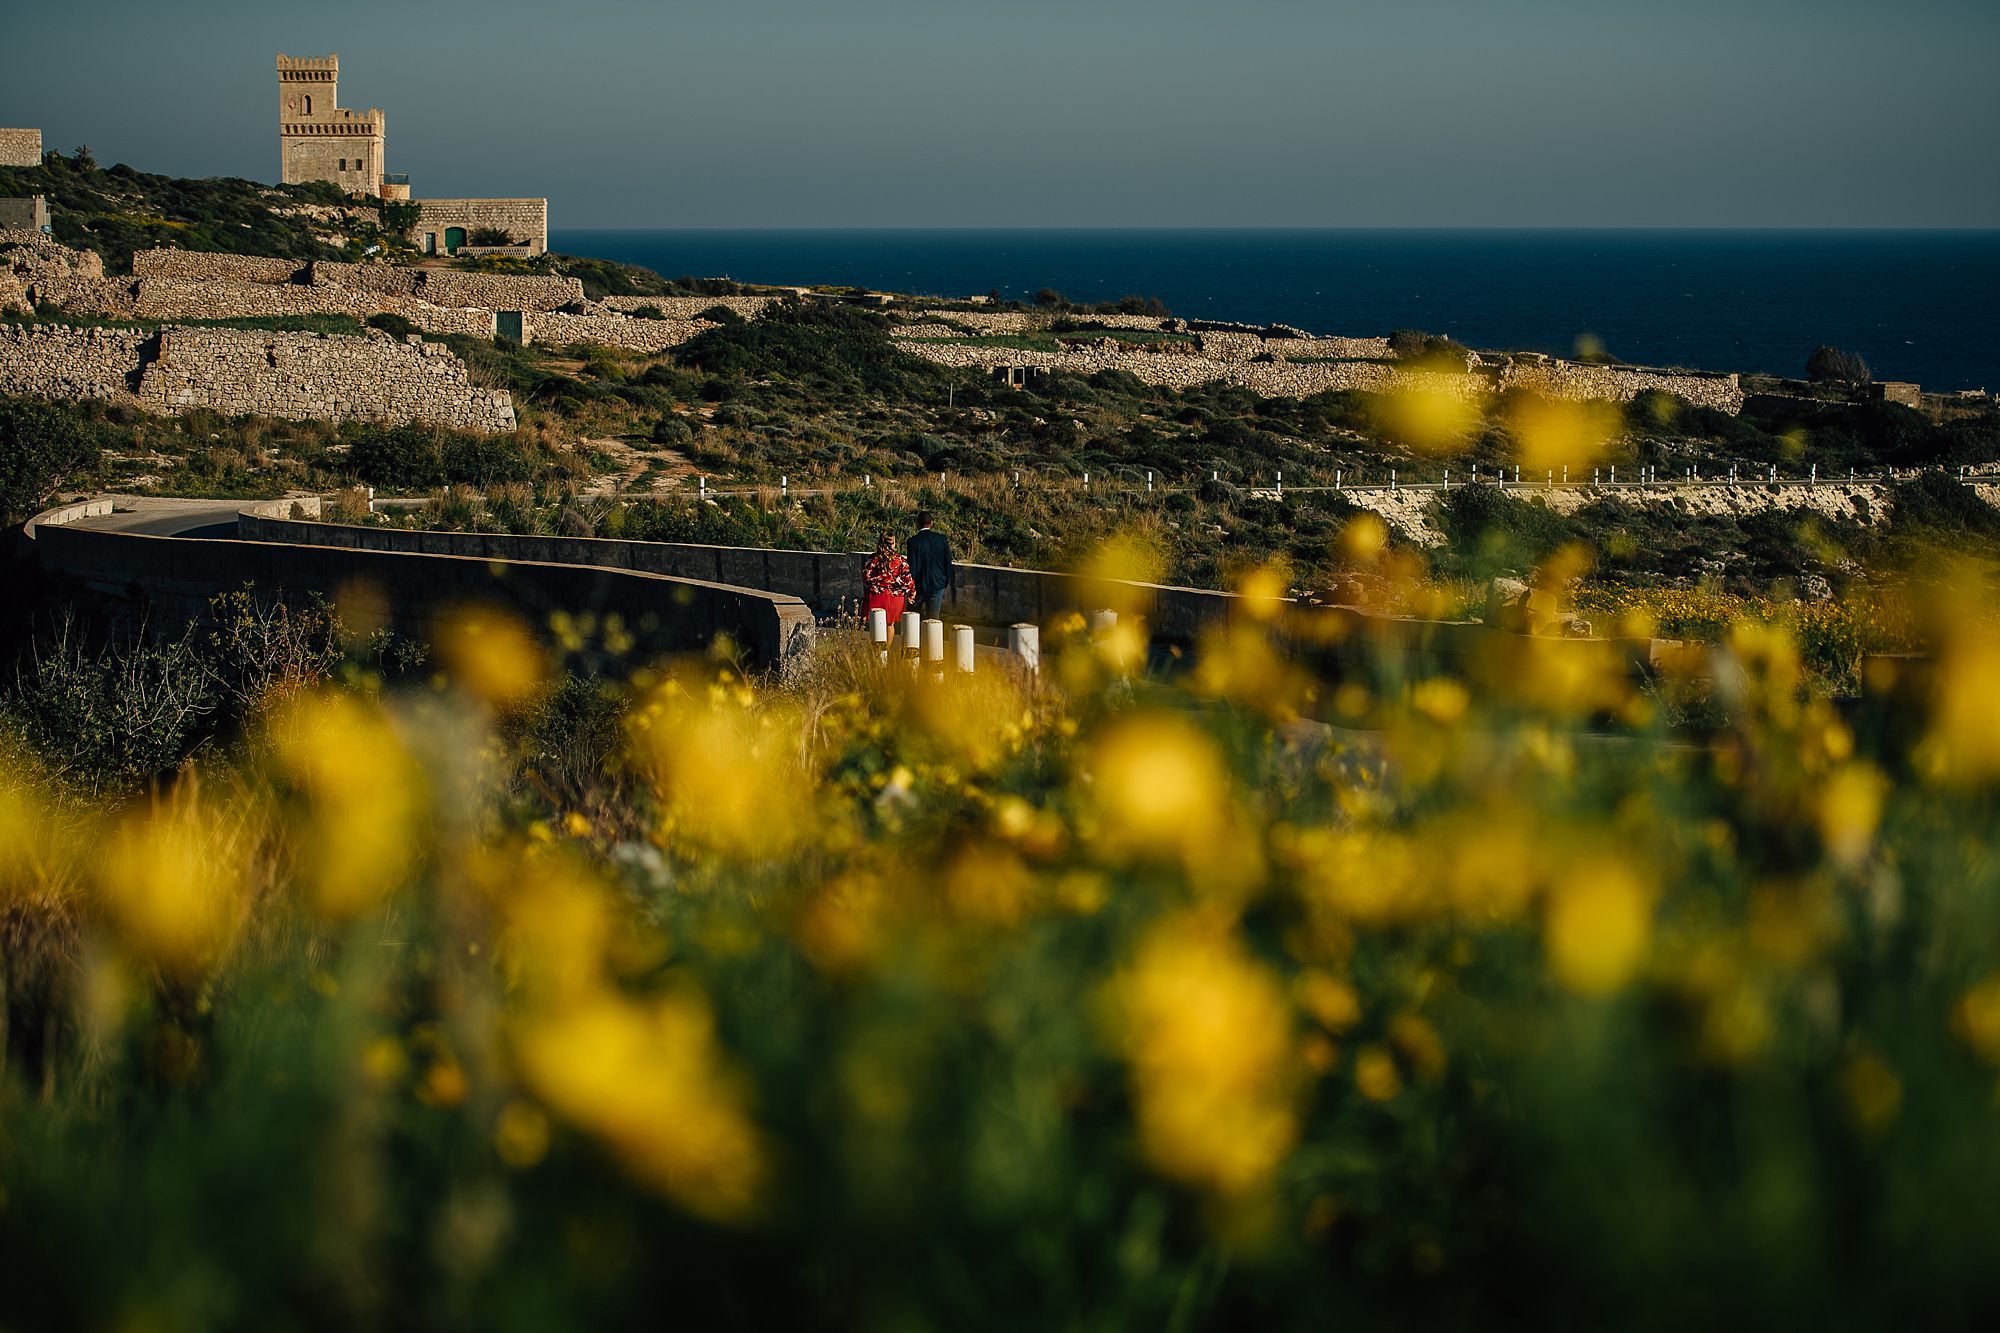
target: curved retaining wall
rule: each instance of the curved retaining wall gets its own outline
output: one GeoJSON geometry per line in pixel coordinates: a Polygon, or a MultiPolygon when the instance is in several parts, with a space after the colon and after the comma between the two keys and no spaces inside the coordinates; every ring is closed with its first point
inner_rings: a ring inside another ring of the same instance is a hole
{"type": "MultiPolygon", "coordinates": [[[[431,640],[449,617],[470,606],[500,606],[541,627],[564,615],[584,631],[615,622],[630,639],[630,647],[601,657],[673,655],[703,652],[724,635],[742,650],[751,666],[782,669],[811,649],[814,632],[813,614],[800,600],[754,589],[626,569],[425,551],[388,551],[269,540],[219,540],[145,535],[64,525],[54,511],[39,517],[31,546],[44,572],[74,581],[101,601],[115,628],[169,633],[206,615],[210,598],[246,584],[294,598],[316,593],[349,609],[360,623],[377,623],[414,639],[431,640]]],[[[239,528],[272,525],[279,530],[323,526],[266,514],[291,511],[292,500],[254,506],[238,516],[239,528]]]]}
{"type": "MultiPolygon", "coordinates": [[[[856,611],[864,601],[863,575],[866,553],[800,551],[632,541],[380,528],[296,521],[246,513],[238,518],[239,537],[296,544],[597,566],[756,589],[796,600],[821,617],[856,611]]],[[[1168,643],[1190,643],[1206,628],[1242,614],[1240,598],[1228,592],[1121,581],[1110,598],[1104,582],[1077,575],[959,563],[956,588],[946,607],[949,618],[979,625],[1047,624],[1068,611],[1085,612],[1114,601],[1145,620],[1154,638],[1168,643]]]]}

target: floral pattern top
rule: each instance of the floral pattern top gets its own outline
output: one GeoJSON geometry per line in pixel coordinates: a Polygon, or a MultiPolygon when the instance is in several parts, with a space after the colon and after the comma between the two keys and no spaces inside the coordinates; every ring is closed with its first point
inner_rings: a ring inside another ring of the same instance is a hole
{"type": "Polygon", "coordinates": [[[914,599],[917,591],[905,556],[893,553],[885,555],[878,553],[870,558],[864,573],[864,583],[867,594],[900,597],[906,600],[914,599]]]}

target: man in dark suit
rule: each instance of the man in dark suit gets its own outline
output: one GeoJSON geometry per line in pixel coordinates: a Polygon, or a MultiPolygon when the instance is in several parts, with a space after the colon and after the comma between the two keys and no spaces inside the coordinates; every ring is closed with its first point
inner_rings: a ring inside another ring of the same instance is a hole
{"type": "Polygon", "coordinates": [[[933,515],[928,511],[919,511],[916,517],[918,530],[907,542],[907,561],[915,585],[917,610],[927,619],[941,618],[943,601],[954,582],[951,549],[948,539],[932,529],[933,515]]]}

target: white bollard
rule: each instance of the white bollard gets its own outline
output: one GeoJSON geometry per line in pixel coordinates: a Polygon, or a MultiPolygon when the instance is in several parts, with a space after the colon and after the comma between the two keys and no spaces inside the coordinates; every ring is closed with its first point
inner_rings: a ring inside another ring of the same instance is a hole
{"type": "Polygon", "coordinates": [[[921,615],[915,611],[905,611],[901,618],[901,639],[900,646],[908,653],[915,654],[920,644],[921,630],[921,615]]]}
{"type": "Polygon", "coordinates": [[[1567,485],[1568,479],[1568,465],[1563,465],[1562,470],[1562,481],[1564,485],[1567,485]]]}
{"type": "Polygon", "coordinates": [[[872,488],[872,476],[869,474],[864,474],[864,488],[872,488]]]}
{"type": "Polygon", "coordinates": [[[1553,469],[1548,469],[1545,484],[1545,489],[1553,490],[1554,480],[1554,473],[1553,469]]]}
{"type": "Polygon", "coordinates": [[[697,478],[700,497],[705,499],[706,493],[706,480],[704,475],[697,478]]]}
{"type": "Polygon", "coordinates": [[[1397,474],[1396,470],[1391,468],[1391,482],[1390,488],[1393,493],[1398,489],[1397,474]]]}
{"type": "Polygon", "coordinates": [[[1146,488],[1149,495],[1153,490],[1153,472],[1149,469],[1146,474],[1146,488]]]}
{"type": "Polygon", "coordinates": [[[1609,484],[1615,487],[1617,480],[1616,465],[1611,465],[1609,469],[1609,484]]]}
{"type": "Polygon", "coordinates": [[[1093,637],[1103,637],[1115,630],[1118,618],[1116,611],[1109,609],[1100,609],[1092,613],[1091,622],[1091,630],[1093,637]]]}
{"type": "Polygon", "coordinates": [[[1035,624],[1023,622],[1010,627],[1008,645],[1011,652],[1030,675],[1039,673],[1039,629],[1035,624]]]}
{"type": "Polygon", "coordinates": [[[1087,492],[1089,488],[1090,478],[1090,473],[1086,472],[1083,475],[1083,487],[1087,492]]]}
{"type": "Polygon", "coordinates": [[[1449,490],[1449,470],[1445,468],[1443,475],[1442,489],[1449,490]]]}
{"type": "Polygon", "coordinates": [[[954,667],[957,672],[969,674],[975,671],[976,651],[973,625],[955,624],[951,628],[954,667]]]}
{"type": "Polygon", "coordinates": [[[1514,469],[1514,477],[1513,479],[1516,486],[1520,485],[1520,469],[1517,464],[1514,469]]]}
{"type": "Polygon", "coordinates": [[[926,663],[942,663],[944,659],[944,624],[941,619],[923,619],[922,624],[923,658],[926,663]]]}
{"type": "Polygon", "coordinates": [[[1816,487],[1817,483],[1817,466],[1815,462],[1811,467],[1810,479],[1809,484],[1816,487]]]}
{"type": "Polygon", "coordinates": [[[1343,489],[1343,472],[1337,469],[1336,474],[1336,491],[1343,489]]]}
{"type": "Polygon", "coordinates": [[[881,607],[869,608],[869,629],[871,643],[885,648],[889,637],[889,624],[886,610],[881,607]]]}
{"type": "Polygon", "coordinates": [[[1276,477],[1276,493],[1282,497],[1282,472],[1278,471],[1275,475],[1276,477]]]}
{"type": "Polygon", "coordinates": [[[788,475],[781,475],[781,497],[788,497],[788,475]]]}

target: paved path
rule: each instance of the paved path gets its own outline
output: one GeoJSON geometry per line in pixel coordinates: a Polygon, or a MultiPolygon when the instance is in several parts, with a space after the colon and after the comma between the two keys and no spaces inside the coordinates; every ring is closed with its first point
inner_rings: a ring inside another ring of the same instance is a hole
{"type": "Polygon", "coordinates": [[[78,520],[70,526],[143,535],[215,538],[234,538],[237,530],[236,517],[239,510],[255,501],[240,499],[208,499],[109,495],[102,497],[114,501],[114,511],[111,515],[78,520]]]}

